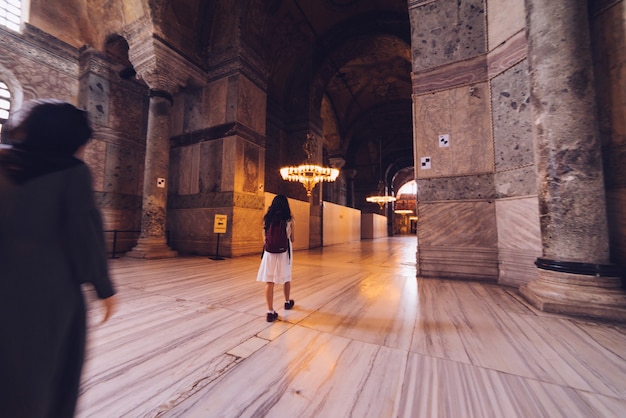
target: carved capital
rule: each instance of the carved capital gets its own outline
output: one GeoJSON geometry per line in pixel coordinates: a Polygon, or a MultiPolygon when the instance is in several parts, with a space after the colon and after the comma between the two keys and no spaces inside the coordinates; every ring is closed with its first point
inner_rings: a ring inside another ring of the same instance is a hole
{"type": "Polygon", "coordinates": [[[128,27],[125,32],[129,46],[129,59],[133,65],[138,78],[144,80],[152,90],[163,91],[173,95],[182,87],[186,86],[192,79],[197,85],[205,78],[203,72],[196,66],[187,60],[165,43],[158,35],[153,32],[154,27],[150,22],[143,20],[128,27]]]}

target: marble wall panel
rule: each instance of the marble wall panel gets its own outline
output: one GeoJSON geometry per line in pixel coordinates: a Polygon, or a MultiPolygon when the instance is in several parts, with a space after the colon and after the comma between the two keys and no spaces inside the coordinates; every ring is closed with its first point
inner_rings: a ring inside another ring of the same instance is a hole
{"type": "Polygon", "coordinates": [[[452,63],[429,70],[412,74],[413,94],[417,95],[449,89],[460,86],[468,86],[487,81],[510,68],[526,58],[527,52],[527,44],[524,31],[519,31],[504,43],[498,46],[487,54],[452,63]]]}
{"type": "Polygon", "coordinates": [[[260,196],[263,192],[264,174],[264,164],[259,160],[263,154],[259,146],[251,143],[238,136],[224,138],[224,154],[222,164],[222,190],[233,190],[237,192],[253,193],[260,196]]]}
{"type": "Polygon", "coordinates": [[[476,247],[495,248],[497,244],[497,229],[495,211],[495,204],[489,201],[445,202],[426,203],[419,201],[418,206],[418,218],[417,232],[419,245],[443,247],[476,247]]]}
{"type": "Polygon", "coordinates": [[[534,252],[510,250],[505,248],[498,248],[498,284],[517,288],[528,283],[536,278],[538,274],[538,270],[535,265],[535,262],[540,255],[534,252]]]}
{"type": "Polygon", "coordinates": [[[510,38],[490,51],[487,57],[488,73],[488,78],[491,79],[519,63],[527,58],[527,42],[525,32],[524,30],[520,30],[510,38]]]}
{"type": "Polygon", "coordinates": [[[263,246],[263,217],[265,212],[261,209],[256,210],[254,209],[233,207],[232,238],[232,256],[258,253],[260,256],[263,246]]]}
{"type": "Polygon", "coordinates": [[[536,196],[514,199],[501,199],[495,202],[498,238],[498,247],[512,250],[532,252],[538,256],[541,255],[541,235],[539,221],[539,204],[536,196]]]}
{"type": "Polygon", "coordinates": [[[230,105],[227,101],[228,83],[228,78],[221,78],[210,82],[204,90],[204,108],[207,109],[208,122],[208,126],[215,126],[223,124],[229,121],[226,117],[226,108],[230,105]]]}
{"type": "Polygon", "coordinates": [[[208,141],[200,143],[200,149],[199,186],[199,193],[205,193],[209,192],[213,193],[222,191],[222,181],[223,149],[224,139],[217,139],[219,140],[208,141]]]}
{"type": "Polygon", "coordinates": [[[490,199],[496,197],[496,192],[494,186],[494,179],[493,174],[483,174],[483,175],[448,177],[416,180],[417,188],[417,199],[422,202],[448,200],[473,199],[490,199]]]}
{"type": "Polygon", "coordinates": [[[135,149],[128,147],[120,146],[112,144],[108,144],[106,150],[106,159],[104,175],[104,191],[117,193],[134,195],[141,194],[142,190],[139,187],[139,178],[143,179],[143,172],[140,172],[137,162],[140,157],[143,158],[142,154],[135,149]]]}
{"type": "Polygon", "coordinates": [[[518,197],[530,195],[535,195],[537,192],[537,182],[536,169],[534,165],[531,165],[501,172],[494,173],[494,182],[496,197],[498,198],[513,197],[518,197]]]}
{"type": "Polygon", "coordinates": [[[485,54],[465,60],[452,63],[430,70],[419,73],[412,73],[413,94],[420,94],[450,89],[459,86],[465,86],[486,81],[488,77],[488,58],[485,54]]]}
{"type": "Polygon", "coordinates": [[[174,137],[181,136],[184,132],[184,117],[185,109],[184,100],[180,99],[180,95],[175,95],[174,99],[170,113],[170,124],[169,128],[170,132],[170,137],[174,137]]]}
{"type": "Polygon", "coordinates": [[[205,110],[203,107],[203,89],[195,89],[191,90],[187,90],[181,95],[180,99],[182,100],[184,108],[183,119],[183,133],[192,132],[208,127],[205,120],[205,110]]]}
{"type": "Polygon", "coordinates": [[[233,206],[239,208],[244,208],[256,210],[263,210],[264,206],[264,194],[237,193],[233,193],[233,206]]]}
{"type": "Polygon", "coordinates": [[[262,167],[260,165],[260,152],[259,147],[248,142],[242,142],[243,150],[243,154],[242,169],[243,173],[242,191],[248,193],[253,193],[262,192],[261,188],[263,183],[262,179],[263,175],[262,167]]]}
{"type": "MultiPolygon", "coordinates": [[[[207,192],[188,195],[168,195],[168,201],[167,205],[168,209],[182,209],[205,208],[233,207],[237,201],[236,197],[242,195],[231,192],[220,192],[216,193],[207,192]]],[[[254,205],[254,204],[249,207],[254,207],[259,206],[258,204],[254,205]]]]}
{"type": "MultiPolygon", "coordinates": [[[[179,160],[178,166],[177,193],[180,195],[197,194],[199,191],[199,176],[200,154],[200,144],[194,144],[178,148],[179,160]]],[[[176,169],[170,165],[170,176],[173,169],[176,169]]]]}
{"type": "Polygon", "coordinates": [[[491,81],[491,95],[493,118],[493,130],[495,153],[495,171],[501,171],[534,164],[534,154],[531,119],[530,92],[528,77],[527,61],[525,60],[498,76],[491,81]]]}
{"type": "Polygon", "coordinates": [[[425,178],[493,172],[493,143],[491,136],[488,87],[486,83],[481,83],[471,87],[462,87],[431,94],[414,97],[414,125],[416,157],[418,163],[416,173],[416,178],[425,178]],[[439,136],[443,134],[449,134],[449,147],[440,147],[439,136]],[[421,163],[423,158],[430,158],[430,168],[426,169],[421,163]]]}
{"type": "Polygon", "coordinates": [[[488,41],[489,51],[506,41],[519,31],[524,30],[525,26],[525,13],[524,0],[487,0],[488,14],[487,12],[488,41]]]}
{"type": "Polygon", "coordinates": [[[238,141],[236,136],[223,138],[222,157],[221,183],[220,187],[221,191],[230,191],[241,190],[242,170],[237,167],[242,167],[241,156],[238,149],[238,141]]]}
{"type": "Polygon", "coordinates": [[[496,212],[498,236],[499,282],[501,284],[518,287],[529,282],[536,277],[537,271],[534,261],[542,255],[541,234],[539,222],[538,201],[536,196],[517,199],[501,199],[496,202],[496,212]]]}
{"type": "Polygon", "coordinates": [[[441,1],[426,1],[414,4],[409,10],[411,25],[411,36],[413,69],[415,73],[431,68],[466,59],[484,53],[486,49],[486,31],[485,0],[468,0],[463,2],[441,1]]]}
{"type": "Polygon", "coordinates": [[[221,104],[225,104],[225,116],[226,122],[237,121],[239,117],[239,109],[240,105],[239,100],[240,96],[239,89],[241,88],[239,79],[243,76],[239,75],[232,75],[227,78],[227,87],[225,101],[221,104]]]}
{"type": "Polygon", "coordinates": [[[170,149],[169,169],[168,184],[168,199],[179,194],[179,183],[181,160],[181,155],[182,147],[170,149]]]}
{"type": "Polygon", "coordinates": [[[193,209],[169,209],[167,216],[167,229],[171,231],[170,241],[172,247],[182,254],[198,254],[202,255],[215,254],[217,239],[217,234],[213,233],[215,214],[227,214],[227,232],[220,235],[220,255],[229,255],[230,240],[232,232],[232,208],[195,208],[193,209]]]}
{"type": "Polygon", "coordinates": [[[239,80],[238,117],[237,120],[251,128],[258,133],[265,134],[266,128],[266,108],[267,100],[266,93],[254,84],[246,77],[240,75],[239,80]]]}
{"type": "Polygon", "coordinates": [[[498,278],[498,266],[497,251],[495,248],[473,247],[434,246],[422,245],[420,241],[418,248],[417,255],[417,273],[419,277],[430,277],[440,279],[446,279],[497,282],[498,278]]]}
{"type": "Polygon", "coordinates": [[[413,121],[414,131],[414,145],[415,159],[417,167],[415,174],[416,178],[425,178],[444,174],[443,155],[449,154],[449,149],[439,149],[438,136],[441,134],[450,133],[453,110],[450,104],[450,91],[441,92],[419,96],[414,98],[414,117],[413,121]],[[429,158],[438,162],[433,167],[432,162],[430,169],[423,169],[423,165],[420,165],[422,158],[429,158]]]}
{"type": "Polygon", "coordinates": [[[495,216],[495,205],[489,201],[446,202],[424,203],[420,201],[418,205],[418,221],[417,228],[418,250],[417,254],[418,272],[419,276],[430,277],[498,281],[497,230],[495,216]]]}

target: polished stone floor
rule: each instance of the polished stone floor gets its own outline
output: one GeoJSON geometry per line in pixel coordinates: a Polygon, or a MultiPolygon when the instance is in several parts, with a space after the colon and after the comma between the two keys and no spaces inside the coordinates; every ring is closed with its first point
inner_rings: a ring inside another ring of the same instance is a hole
{"type": "Polygon", "coordinates": [[[259,256],[215,260],[201,256],[149,261],[123,258],[110,261],[119,292],[119,312],[107,323],[99,326],[100,306],[90,302],[89,347],[77,417],[266,417],[289,418],[320,417],[426,417],[499,417],[626,417],[626,326],[540,313],[528,305],[514,289],[486,283],[415,278],[415,237],[392,237],[295,252],[292,291],[296,304],[292,311],[282,310],[282,287],[276,286],[275,306],[279,306],[279,322],[265,322],[264,285],[255,281],[259,256]]]}

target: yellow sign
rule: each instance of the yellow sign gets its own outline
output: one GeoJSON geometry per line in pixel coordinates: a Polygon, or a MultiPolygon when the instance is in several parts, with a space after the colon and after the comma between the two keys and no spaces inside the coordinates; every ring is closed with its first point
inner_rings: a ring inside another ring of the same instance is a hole
{"type": "Polygon", "coordinates": [[[221,233],[226,233],[227,225],[227,215],[220,214],[216,214],[215,216],[214,225],[214,233],[220,234],[221,233]]]}

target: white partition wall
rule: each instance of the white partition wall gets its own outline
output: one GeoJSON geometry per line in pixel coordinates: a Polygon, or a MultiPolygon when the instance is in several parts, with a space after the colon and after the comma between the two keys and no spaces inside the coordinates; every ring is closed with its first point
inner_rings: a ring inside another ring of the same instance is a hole
{"type": "Polygon", "coordinates": [[[372,239],[376,238],[387,237],[388,235],[387,218],[383,215],[372,213],[367,213],[361,215],[361,239],[372,239]]]}
{"type": "MultiPolygon", "coordinates": [[[[307,249],[309,248],[309,230],[310,204],[307,202],[288,198],[289,203],[293,218],[294,218],[295,232],[295,238],[293,244],[294,250],[307,249]]],[[[265,207],[264,214],[265,214],[276,194],[265,192],[265,207]]]]}
{"type": "Polygon", "coordinates": [[[361,211],[359,210],[327,202],[323,202],[323,246],[358,241],[361,239],[361,211]]]}

